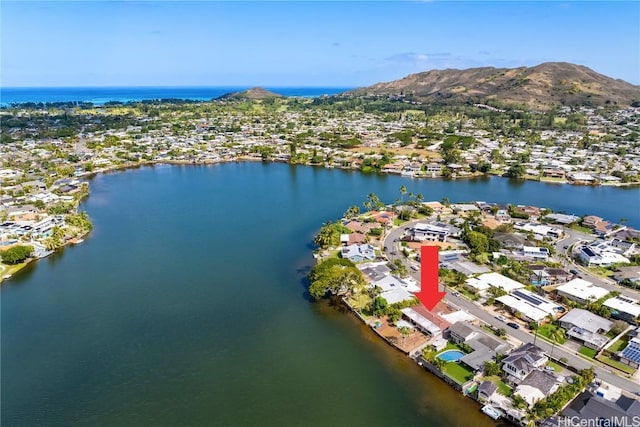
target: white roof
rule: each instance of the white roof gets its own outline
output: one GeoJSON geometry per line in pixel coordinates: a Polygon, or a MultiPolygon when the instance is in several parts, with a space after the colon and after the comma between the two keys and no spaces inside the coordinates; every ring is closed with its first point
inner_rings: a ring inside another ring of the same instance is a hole
{"type": "Polygon", "coordinates": [[[466,284],[470,287],[478,291],[484,291],[490,288],[489,284],[476,278],[469,278],[466,280],[466,284]]]}
{"type": "Polygon", "coordinates": [[[508,307],[512,308],[514,310],[523,314],[530,319],[537,321],[544,319],[548,313],[531,305],[527,303],[523,300],[516,298],[510,295],[505,295],[497,298],[496,300],[508,307]]]}
{"type": "Polygon", "coordinates": [[[439,315],[450,323],[453,324],[460,321],[468,322],[472,322],[477,319],[467,312],[462,310],[459,310],[455,312],[444,314],[439,315]]]}
{"type": "Polygon", "coordinates": [[[448,229],[444,227],[438,226],[432,224],[424,223],[417,223],[414,227],[413,226],[414,230],[423,231],[427,231],[437,233],[448,233],[448,229]]]}
{"type": "Polygon", "coordinates": [[[383,278],[379,280],[371,283],[380,288],[382,292],[389,291],[395,289],[401,289],[403,284],[399,279],[392,275],[388,275],[383,278]]]}
{"type": "Polygon", "coordinates": [[[393,304],[414,298],[412,294],[403,288],[397,288],[393,289],[381,293],[380,296],[384,298],[389,304],[393,304]]]}
{"type": "Polygon", "coordinates": [[[405,308],[400,311],[410,319],[434,336],[442,332],[440,328],[435,324],[411,308],[405,308]]]}
{"type": "Polygon", "coordinates": [[[621,297],[617,297],[606,300],[603,305],[618,311],[629,314],[635,317],[640,317],[640,305],[638,305],[636,301],[626,297],[620,298],[621,297]]]}
{"type": "Polygon", "coordinates": [[[549,250],[548,249],[544,247],[528,246],[523,246],[523,250],[524,252],[537,253],[543,253],[548,254],[549,252],[549,250]]]}
{"type": "Polygon", "coordinates": [[[607,295],[609,291],[603,288],[594,285],[590,282],[580,278],[576,278],[562,285],[558,286],[556,290],[583,300],[597,300],[607,295]]]}
{"type": "Polygon", "coordinates": [[[483,274],[477,277],[478,280],[487,284],[492,287],[501,288],[508,293],[509,293],[517,289],[525,288],[525,285],[495,272],[483,274]]]}

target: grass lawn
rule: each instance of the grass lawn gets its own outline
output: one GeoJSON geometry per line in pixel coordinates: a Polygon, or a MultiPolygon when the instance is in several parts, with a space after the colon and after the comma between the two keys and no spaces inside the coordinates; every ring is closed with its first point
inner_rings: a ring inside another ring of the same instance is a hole
{"type": "Polygon", "coordinates": [[[458,383],[463,384],[467,381],[473,377],[473,372],[460,364],[455,362],[450,362],[445,365],[443,370],[444,374],[458,383]]]}
{"type": "Polygon", "coordinates": [[[606,356],[602,355],[596,359],[603,363],[624,372],[628,374],[633,374],[636,370],[618,361],[616,361],[606,356]]]}
{"type": "MultiPolygon", "coordinates": [[[[549,341],[551,341],[551,333],[557,329],[561,329],[559,327],[551,324],[543,324],[545,325],[540,325],[538,329],[538,335],[543,337],[547,339],[549,341]]],[[[559,342],[559,344],[564,344],[565,341],[566,343],[566,339],[564,339],[559,342]]]]}
{"type": "Polygon", "coordinates": [[[614,343],[608,348],[608,351],[612,353],[616,353],[622,350],[627,346],[628,342],[628,340],[624,337],[621,338],[614,343]]]}
{"type": "Polygon", "coordinates": [[[603,277],[606,278],[612,277],[615,273],[615,272],[609,269],[601,267],[591,267],[587,269],[589,270],[589,272],[597,276],[603,277]]]}
{"type": "Polygon", "coordinates": [[[581,346],[578,352],[583,355],[588,357],[592,359],[596,356],[597,352],[596,350],[589,348],[585,346],[581,346]]]}
{"type": "Polygon", "coordinates": [[[445,351],[450,350],[458,350],[464,352],[457,344],[451,342],[447,342],[447,343],[446,347],[442,351],[437,354],[439,354],[445,351]]]}
{"type": "Polygon", "coordinates": [[[395,218],[393,221],[393,222],[395,226],[399,226],[408,221],[400,219],[399,218],[395,218]]]}
{"type": "Polygon", "coordinates": [[[586,227],[581,226],[576,224],[574,224],[570,226],[570,228],[575,230],[580,231],[587,234],[591,234],[592,232],[592,230],[586,227]]]}
{"type": "Polygon", "coordinates": [[[0,276],[3,277],[14,274],[23,268],[28,264],[26,263],[18,263],[20,264],[10,265],[0,264],[0,276]]]}
{"type": "Polygon", "coordinates": [[[563,368],[559,365],[556,363],[552,361],[549,361],[547,365],[549,367],[554,368],[552,369],[556,372],[560,372],[563,368]]]}
{"type": "Polygon", "coordinates": [[[463,287],[460,287],[459,290],[461,294],[462,294],[469,299],[470,299],[474,301],[478,299],[479,298],[478,296],[467,289],[463,287]]]}
{"type": "Polygon", "coordinates": [[[485,380],[487,380],[497,385],[499,393],[505,396],[510,396],[512,393],[512,388],[502,381],[500,377],[496,376],[491,376],[489,377],[485,377],[485,380]]]}
{"type": "Polygon", "coordinates": [[[358,295],[353,295],[348,301],[352,306],[355,310],[361,311],[370,304],[371,300],[372,300],[368,295],[364,294],[356,294],[358,295]]]}

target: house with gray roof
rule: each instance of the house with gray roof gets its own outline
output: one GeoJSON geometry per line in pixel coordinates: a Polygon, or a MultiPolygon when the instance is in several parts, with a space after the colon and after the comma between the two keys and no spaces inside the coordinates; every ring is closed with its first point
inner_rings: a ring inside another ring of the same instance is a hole
{"type": "Polygon", "coordinates": [[[506,354],[512,347],[506,342],[489,335],[477,327],[465,322],[459,321],[448,327],[445,331],[451,341],[458,343],[464,343],[474,350],[464,356],[459,360],[476,371],[483,369],[484,365],[487,361],[492,360],[498,354],[506,354]]]}
{"type": "Polygon", "coordinates": [[[490,381],[483,381],[478,387],[477,391],[478,395],[478,399],[483,402],[491,401],[498,388],[497,385],[490,381]]]}
{"type": "Polygon", "coordinates": [[[562,317],[559,320],[561,326],[566,329],[569,330],[575,327],[581,328],[593,333],[607,333],[613,326],[613,322],[584,309],[574,308],[562,317]]]}
{"type": "Polygon", "coordinates": [[[640,416],[640,401],[623,395],[616,400],[612,401],[591,393],[586,390],[575,399],[562,411],[562,415],[570,418],[575,425],[594,425],[594,422],[602,426],[632,426],[640,416]]]}
{"type": "Polygon", "coordinates": [[[543,399],[557,390],[560,385],[560,381],[552,374],[541,370],[535,369],[530,372],[516,388],[513,394],[517,394],[524,398],[527,403],[530,407],[534,405],[536,401],[543,399]]]}
{"type": "Polygon", "coordinates": [[[514,351],[502,361],[502,368],[507,376],[507,380],[513,384],[519,383],[524,380],[527,375],[534,370],[538,369],[545,365],[548,361],[548,358],[542,349],[530,343],[526,343],[514,351]]]}
{"type": "Polygon", "coordinates": [[[375,259],[375,249],[372,245],[368,244],[364,244],[360,245],[355,244],[343,247],[342,246],[341,253],[342,257],[349,260],[353,262],[361,262],[367,260],[371,261],[375,259]]]}

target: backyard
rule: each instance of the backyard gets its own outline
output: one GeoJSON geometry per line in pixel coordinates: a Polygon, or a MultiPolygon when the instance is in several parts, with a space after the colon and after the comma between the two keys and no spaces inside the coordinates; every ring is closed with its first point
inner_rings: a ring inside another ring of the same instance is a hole
{"type": "Polygon", "coordinates": [[[459,384],[463,384],[469,380],[473,378],[473,371],[472,371],[461,364],[457,362],[449,362],[444,366],[443,371],[444,374],[455,381],[459,384]]]}

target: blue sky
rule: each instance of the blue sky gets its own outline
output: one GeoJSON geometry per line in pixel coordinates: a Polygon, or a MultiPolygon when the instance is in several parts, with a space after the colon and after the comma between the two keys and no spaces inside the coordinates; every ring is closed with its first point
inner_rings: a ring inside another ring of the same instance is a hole
{"type": "Polygon", "coordinates": [[[566,61],[585,65],[604,74],[640,85],[640,2],[448,2],[442,1],[328,2],[206,2],[58,1],[38,2],[1,0],[1,86],[214,86],[237,85],[292,86],[359,86],[396,79],[412,73],[434,69],[486,66],[506,67],[527,66],[549,61],[566,61]]]}

